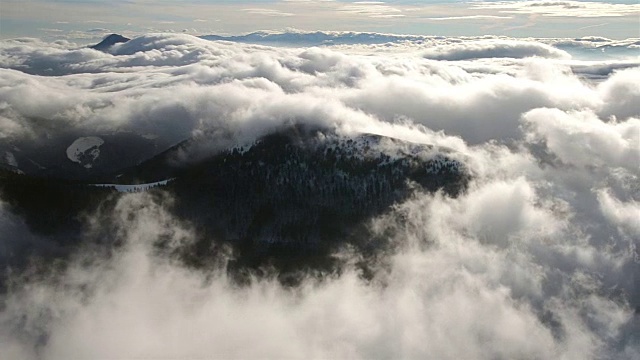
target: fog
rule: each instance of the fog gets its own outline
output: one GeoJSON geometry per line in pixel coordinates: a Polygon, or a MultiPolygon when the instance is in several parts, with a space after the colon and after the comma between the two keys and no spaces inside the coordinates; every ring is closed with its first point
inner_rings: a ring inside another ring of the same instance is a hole
{"type": "MultiPolygon", "coordinates": [[[[5,41],[0,44],[0,142],[41,141],[41,133],[53,137],[65,127],[89,134],[119,131],[153,134],[175,142],[200,135],[205,145],[192,148],[185,158],[203,157],[231,144],[245,142],[295,123],[327,127],[345,134],[368,132],[451,148],[462,155],[474,178],[466,192],[456,198],[420,192],[366,223],[373,236],[385,236],[394,246],[371,263],[372,278],[364,277],[355,263],[363,257],[347,246],[337,254],[343,261],[339,272],[309,275],[298,287],[285,287],[272,276],[255,276],[248,285],[238,285],[223,271],[228,258],[223,253],[208,270],[193,270],[153,247],[160,237],[176,249],[194,240],[197,230],[167,211],[171,200],[143,193],[122,195],[112,211],[87,215],[87,244],[108,225],[110,236],[124,244],[111,256],[103,256],[88,245],[74,254],[69,265],[35,277],[13,275],[0,312],[0,346],[6,359],[243,358],[480,358],[634,359],[640,357],[640,225],[640,59],[633,53],[615,60],[578,60],[549,43],[506,40],[458,39],[432,47],[418,41],[392,45],[399,51],[384,51],[375,46],[280,48],[204,40],[184,35],[153,34],[136,38],[105,53],[29,39],[5,41]],[[589,70],[602,74],[602,68],[612,68],[603,80],[591,81],[589,70]]],[[[3,205],[0,211],[0,244],[6,247],[22,239],[38,239],[3,205]]]]}

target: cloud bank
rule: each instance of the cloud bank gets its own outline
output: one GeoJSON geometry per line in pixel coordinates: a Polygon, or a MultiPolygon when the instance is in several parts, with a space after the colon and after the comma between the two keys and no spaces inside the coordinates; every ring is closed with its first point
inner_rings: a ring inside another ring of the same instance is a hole
{"type": "MultiPolygon", "coordinates": [[[[289,124],[315,124],[346,133],[370,132],[453,148],[464,155],[475,177],[467,192],[455,199],[439,194],[418,194],[367,223],[373,235],[388,238],[394,247],[372,264],[373,276],[364,278],[355,265],[361,256],[346,248],[339,254],[344,261],[341,273],[310,276],[298,287],[283,287],[275,278],[256,276],[248,286],[237,286],[224,272],[225,256],[213,270],[193,270],[155,250],[153,245],[160,237],[176,249],[194,240],[196,230],[173,217],[163,201],[146,194],[122,195],[112,211],[90,216],[87,241],[107,223],[115,225],[111,236],[125,245],[108,258],[80,250],[69,266],[55,274],[21,280],[1,298],[4,304],[0,319],[0,346],[10,359],[127,358],[347,358],[496,358],[633,359],[640,356],[640,256],[638,252],[640,200],[640,116],[636,105],[640,99],[639,64],[616,70],[617,60],[583,62],[569,59],[562,51],[534,42],[508,47],[474,39],[438,51],[443,60],[428,58],[435,50],[418,43],[405,43],[402,52],[384,52],[368,46],[347,49],[317,48],[290,49],[207,41],[187,36],[157,34],[140,37],[104,53],[88,49],[71,49],[34,40],[3,42],[0,48],[0,141],[13,142],[45,133],[54,136],[64,127],[86,133],[124,131],[152,134],[176,141],[202,134],[212,142],[242,143],[289,124]],[[611,75],[596,83],[571,70],[579,63],[586,74],[594,68],[611,67],[611,75]]],[[[0,230],[9,218],[16,235],[0,237],[3,245],[27,237],[28,231],[5,209],[0,230]]]]}
{"type": "Polygon", "coordinates": [[[436,60],[461,60],[483,58],[498,58],[502,57],[511,58],[523,58],[535,56],[546,58],[570,58],[571,56],[567,53],[547,45],[532,42],[516,41],[497,41],[487,41],[471,43],[463,43],[430,49],[425,53],[425,57],[436,60]]]}
{"type": "MultiPolygon", "coordinates": [[[[298,118],[316,118],[321,122],[362,129],[375,123],[384,128],[404,117],[429,128],[460,136],[472,143],[518,135],[518,118],[525,112],[537,107],[552,107],[567,111],[590,109],[604,118],[612,116],[626,117],[638,114],[632,106],[638,93],[630,79],[637,75],[637,69],[632,68],[597,85],[582,82],[571,73],[571,62],[552,59],[567,57],[566,53],[537,42],[462,41],[457,45],[423,49],[421,44],[403,46],[403,56],[357,54],[365,50],[334,51],[329,48],[288,49],[205,41],[184,35],[151,35],[137,38],[127,43],[114,46],[110,54],[88,49],[69,49],[32,40],[3,42],[0,62],[2,66],[3,136],[32,133],[53,120],[69,126],[102,131],[131,130],[143,133],[159,132],[175,141],[181,140],[196,132],[228,126],[233,132],[242,129],[271,127],[298,118]],[[455,59],[489,57],[486,61],[454,62],[431,61],[428,57],[455,59]],[[34,119],[50,119],[44,124],[34,119]]],[[[616,69],[616,61],[590,62],[599,68],[582,67],[580,71],[602,73],[604,68],[616,69]]],[[[637,60],[625,63],[627,67],[637,64],[637,60]]]]}

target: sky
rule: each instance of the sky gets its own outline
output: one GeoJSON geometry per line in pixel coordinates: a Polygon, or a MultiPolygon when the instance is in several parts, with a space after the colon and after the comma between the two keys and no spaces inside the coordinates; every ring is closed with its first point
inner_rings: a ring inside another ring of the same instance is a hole
{"type": "Polygon", "coordinates": [[[79,43],[88,43],[114,32],[132,36],[152,32],[182,32],[194,35],[218,34],[233,35],[262,30],[279,31],[290,29],[309,31],[364,31],[391,33],[454,36],[500,35],[514,37],[579,37],[597,35],[615,39],[640,37],[640,4],[633,0],[607,1],[471,1],[446,0],[408,1],[399,0],[377,1],[293,0],[255,0],[239,1],[217,0],[189,0],[167,1],[132,0],[97,1],[87,0],[3,0],[0,6],[0,38],[35,37],[50,40],[67,40],[79,43]]]}

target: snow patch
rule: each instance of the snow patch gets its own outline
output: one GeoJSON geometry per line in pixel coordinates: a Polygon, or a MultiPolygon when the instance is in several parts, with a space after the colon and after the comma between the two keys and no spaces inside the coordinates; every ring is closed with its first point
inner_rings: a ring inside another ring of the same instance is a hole
{"type": "Polygon", "coordinates": [[[79,163],[88,169],[92,167],[95,160],[99,157],[100,153],[99,147],[104,144],[104,140],[99,137],[81,137],[75,140],[66,150],[67,157],[73,162],[79,163]]]}
{"type": "Polygon", "coordinates": [[[144,191],[160,186],[166,186],[170,182],[174,180],[174,178],[170,179],[159,181],[150,183],[140,184],[91,184],[91,186],[111,188],[119,192],[140,192],[144,191]]]}

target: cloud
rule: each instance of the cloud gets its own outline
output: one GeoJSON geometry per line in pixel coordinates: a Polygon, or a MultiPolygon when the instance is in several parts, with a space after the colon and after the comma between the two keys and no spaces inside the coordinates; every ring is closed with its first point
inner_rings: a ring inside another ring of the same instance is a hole
{"type": "MultiPolygon", "coordinates": [[[[564,52],[542,42],[471,38],[419,39],[391,44],[338,47],[289,48],[206,41],[186,35],[149,34],[115,47],[108,53],[27,39],[0,44],[0,142],[15,144],[25,136],[40,141],[71,129],[87,136],[122,131],[156,135],[177,142],[195,135],[209,141],[189,156],[205,155],[296,123],[324,126],[345,134],[371,132],[455,149],[475,176],[467,191],[456,198],[419,192],[366,223],[372,237],[383,237],[394,246],[370,263],[371,273],[367,279],[354,264],[366,260],[352,249],[340,250],[341,268],[335,274],[311,275],[297,287],[286,287],[270,276],[255,276],[249,285],[240,286],[228,277],[224,252],[208,270],[194,270],[172,257],[170,252],[198,238],[198,229],[172,215],[170,197],[155,198],[148,194],[126,194],[88,218],[87,244],[99,233],[121,246],[108,257],[79,249],[63,270],[35,278],[14,277],[14,287],[2,295],[3,311],[0,315],[0,345],[10,359],[262,357],[281,358],[637,358],[640,297],[638,238],[639,117],[636,109],[640,69],[636,60],[573,60],[564,52]],[[153,245],[160,239],[170,244],[166,254],[153,245]],[[585,78],[585,74],[601,74],[597,82],[585,78]]],[[[0,244],[47,242],[40,237],[32,238],[20,216],[4,203],[0,207],[0,244]]],[[[611,43],[608,39],[593,38],[579,43],[611,43]]]]}
{"type": "Polygon", "coordinates": [[[606,123],[600,120],[595,114],[588,112],[580,112],[568,114],[556,109],[535,109],[523,115],[523,120],[526,125],[535,127],[535,133],[558,158],[566,164],[581,166],[601,166],[605,165],[626,168],[632,171],[637,170],[637,166],[640,162],[640,145],[637,141],[637,137],[640,132],[640,119],[632,118],[620,123],[606,123]]]}
{"type": "Polygon", "coordinates": [[[609,23],[600,23],[602,24],[598,24],[585,26],[578,28],[578,30],[582,30],[587,29],[599,27],[609,25],[609,23]]]}
{"type": "Polygon", "coordinates": [[[466,42],[438,47],[427,50],[424,57],[437,60],[461,60],[479,58],[485,58],[506,57],[519,58],[535,56],[554,58],[570,58],[569,54],[565,52],[544,44],[528,42],[514,41],[489,40],[475,43],[471,42],[466,42]]]}
{"type": "MultiPolygon", "coordinates": [[[[257,356],[280,357],[354,357],[363,358],[395,356],[420,357],[430,354],[439,358],[482,357],[596,357],[611,356],[633,358],[639,351],[625,325],[633,321],[632,309],[600,292],[626,277],[620,262],[635,266],[630,258],[603,250],[604,243],[586,244],[571,217],[572,205],[552,202],[531,178],[512,176],[524,169],[535,170],[535,164],[522,155],[499,149],[480,149],[474,154],[489,162],[487,150],[496,156],[492,164],[500,170],[481,174],[481,183],[459,199],[420,195],[373,222],[374,229],[393,237],[399,248],[377,272],[373,282],[364,282],[355,269],[346,268],[340,276],[308,281],[295,289],[284,288],[273,280],[256,278],[250,287],[237,287],[222,273],[204,274],[185,268],[155,253],[151,245],[160,237],[179,247],[193,237],[192,229],[173,218],[160,203],[141,193],[122,197],[109,217],[117,226],[113,233],[126,244],[111,259],[93,259],[84,254],[56,282],[65,286],[51,286],[48,277],[12,294],[0,319],[3,343],[18,358],[36,358],[35,344],[39,341],[37,359],[80,358],[190,357],[219,356],[238,358],[257,356]],[[623,333],[631,337],[631,342],[608,343],[605,339],[624,339],[623,333]],[[513,173],[500,181],[496,179],[503,170],[513,173]],[[508,168],[516,158],[521,162],[519,169],[508,168]]],[[[625,289],[633,291],[633,283],[617,283],[625,289]]],[[[623,211],[615,201],[607,205],[623,211]]]]}
{"type": "Polygon", "coordinates": [[[640,73],[633,68],[628,70],[620,71],[611,76],[610,80],[601,85],[599,89],[601,91],[604,103],[603,108],[601,111],[601,116],[606,117],[614,116],[620,118],[624,118],[633,116],[640,117],[640,112],[637,107],[638,102],[640,99],[640,86],[638,82],[640,79],[640,73]]]}
{"type": "MultiPolygon", "coordinates": [[[[490,139],[520,138],[518,118],[527,111],[539,107],[558,107],[563,110],[590,108],[605,118],[614,115],[622,119],[633,114],[635,69],[628,69],[626,75],[617,75],[599,85],[597,91],[571,74],[571,68],[552,59],[567,57],[566,53],[542,43],[506,40],[448,39],[448,44],[424,50],[422,40],[393,46],[409,54],[407,58],[399,59],[382,52],[372,57],[351,56],[329,49],[288,49],[205,41],[186,35],[147,35],[113,47],[111,55],[90,49],[68,49],[38,42],[6,42],[1,46],[5,56],[0,57],[3,66],[33,74],[48,75],[40,78],[4,69],[6,82],[2,90],[6,103],[4,113],[12,115],[3,121],[15,129],[28,129],[29,119],[51,118],[86,129],[128,129],[142,133],[161,132],[175,141],[226,124],[238,129],[246,128],[235,124],[280,124],[312,114],[334,114],[322,121],[328,124],[339,123],[352,128],[356,123],[371,130],[370,123],[386,127],[398,119],[406,118],[433,129],[461,136],[470,143],[479,143],[490,139]],[[452,59],[503,56],[522,57],[531,55],[545,56],[550,59],[481,59],[456,62],[452,59]],[[450,63],[424,59],[425,51],[429,57],[448,58],[450,63]],[[52,92],[50,97],[34,96],[45,92],[52,92]],[[47,76],[73,74],[69,77],[47,76]]],[[[604,67],[615,69],[616,62],[580,62],[582,75],[587,75],[591,65],[599,75],[604,67]]],[[[356,54],[371,47],[352,47],[347,50],[356,54]]],[[[636,66],[637,62],[625,62],[625,67],[636,66]]]]}
{"type": "MultiPolygon", "coordinates": [[[[219,19],[214,28],[198,29],[203,32],[241,34],[259,29],[276,30],[292,27],[313,31],[320,29],[370,31],[458,35],[511,34],[518,36],[554,36],[573,37],[577,35],[590,35],[589,29],[581,30],[577,29],[607,21],[596,21],[595,17],[615,16],[628,26],[616,26],[612,24],[598,28],[598,33],[616,38],[638,36],[633,25],[638,13],[637,4],[616,4],[597,2],[569,1],[565,2],[533,1],[484,1],[461,4],[456,1],[437,2],[429,1],[389,1],[385,2],[369,1],[268,1],[264,0],[243,2],[217,1],[212,2],[188,1],[177,4],[167,3],[152,9],[140,3],[124,1],[115,6],[107,7],[91,2],[72,1],[48,4],[46,0],[30,1],[5,0],[7,16],[19,22],[38,21],[45,24],[61,20],[69,23],[65,30],[81,31],[85,20],[114,24],[121,24],[137,35],[142,31],[158,28],[157,19],[166,19],[166,14],[171,14],[177,23],[163,27],[166,31],[179,31],[188,26],[187,22],[213,14],[219,19]],[[558,20],[568,17],[574,19],[571,26],[558,27],[558,20]],[[492,18],[477,18],[477,16],[501,17],[512,16],[513,19],[498,19],[493,23],[487,22],[492,18]],[[436,23],[428,18],[454,18],[436,23]],[[242,9],[253,8],[259,11],[252,14],[242,9]],[[468,26],[473,22],[484,26],[468,26]],[[298,16],[282,16],[294,13],[298,16]]],[[[28,29],[6,23],[2,30],[5,38],[23,35],[57,37],[65,34],[47,34],[36,30],[40,26],[28,29]]],[[[80,37],[73,40],[90,43],[80,37]]]]}
{"type": "Polygon", "coordinates": [[[504,13],[525,14],[533,14],[551,17],[574,17],[583,18],[606,17],[616,17],[636,15],[640,13],[640,5],[632,4],[580,1],[561,1],[557,2],[533,1],[507,1],[503,2],[479,2],[472,5],[473,9],[494,10],[499,10],[504,13]]]}
{"type": "Polygon", "coordinates": [[[436,17],[426,18],[429,20],[436,21],[440,21],[463,20],[474,20],[479,19],[483,20],[485,19],[489,20],[500,19],[512,19],[512,17],[510,16],[483,15],[468,15],[466,16],[462,16],[440,17],[436,17]]]}
{"type": "Polygon", "coordinates": [[[248,8],[243,10],[251,14],[255,14],[259,15],[268,16],[283,17],[294,16],[295,14],[289,12],[285,12],[273,9],[259,8],[248,8]]]}
{"type": "Polygon", "coordinates": [[[383,2],[371,1],[362,1],[360,2],[355,2],[351,5],[344,5],[337,9],[339,11],[344,13],[361,15],[372,18],[396,18],[405,16],[400,9],[387,5],[383,2]]]}
{"type": "Polygon", "coordinates": [[[637,220],[640,216],[640,205],[637,201],[632,199],[628,202],[623,202],[615,198],[608,191],[600,191],[598,194],[598,200],[600,204],[601,210],[605,216],[611,221],[629,231],[631,236],[637,237],[640,236],[640,225],[637,220]]]}
{"type": "Polygon", "coordinates": [[[54,28],[40,28],[38,29],[44,32],[51,33],[60,33],[65,31],[60,29],[54,28]]]}

